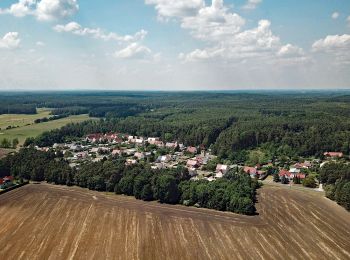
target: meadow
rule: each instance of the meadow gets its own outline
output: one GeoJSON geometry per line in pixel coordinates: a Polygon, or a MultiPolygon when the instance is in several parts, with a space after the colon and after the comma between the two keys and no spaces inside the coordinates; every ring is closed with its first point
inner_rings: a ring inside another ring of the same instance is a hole
{"type": "Polygon", "coordinates": [[[43,109],[38,109],[38,113],[33,115],[19,114],[8,114],[0,115],[0,142],[4,139],[12,140],[18,138],[20,146],[24,143],[25,139],[29,137],[36,137],[44,132],[59,128],[68,124],[69,123],[76,123],[91,119],[87,114],[79,115],[75,115],[60,119],[47,122],[44,122],[39,124],[35,124],[34,120],[46,117],[50,117],[50,109],[43,109]],[[5,129],[10,126],[16,128],[5,129]]]}

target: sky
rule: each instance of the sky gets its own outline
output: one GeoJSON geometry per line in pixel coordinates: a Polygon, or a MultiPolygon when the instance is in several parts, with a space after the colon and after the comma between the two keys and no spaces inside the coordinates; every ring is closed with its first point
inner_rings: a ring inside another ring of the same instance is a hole
{"type": "Polygon", "coordinates": [[[280,90],[319,89],[350,89],[350,0],[344,0],[184,0],[10,0],[0,0],[0,90],[135,90],[161,90],[165,91],[188,90],[237,90],[276,89],[280,90]]]}

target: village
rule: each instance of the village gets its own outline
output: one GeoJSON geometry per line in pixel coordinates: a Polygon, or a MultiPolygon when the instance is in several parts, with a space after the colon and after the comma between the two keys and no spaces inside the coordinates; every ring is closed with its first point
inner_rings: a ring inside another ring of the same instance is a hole
{"type": "Polygon", "coordinates": [[[194,147],[185,145],[176,141],[172,142],[165,142],[157,137],[148,137],[132,136],[127,134],[115,133],[109,133],[105,134],[97,133],[86,135],[79,142],[75,142],[60,144],[55,144],[51,147],[36,147],[36,149],[46,152],[53,150],[56,154],[61,152],[69,163],[70,167],[78,169],[83,164],[89,162],[97,162],[111,158],[124,157],[126,165],[135,165],[139,163],[149,163],[152,169],[163,169],[176,168],[179,166],[183,166],[187,168],[193,181],[203,180],[214,181],[221,178],[230,171],[245,173],[256,179],[263,180],[269,175],[273,175],[274,182],[280,182],[283,184],[288,184],[292,183],[299,184],[305,179],[312,170],[322,167],[327,162],[338,159],[343,158],[345,154],[338,152],[328,152],[324,153],[325,160],[316,159],[299,162],[290,161],[288,165],[275,161],[271,161],[263,165],[250,165],[228,164],[220,163],[216,155],[212,154],[210,150],[202,146],[194,147]]]}

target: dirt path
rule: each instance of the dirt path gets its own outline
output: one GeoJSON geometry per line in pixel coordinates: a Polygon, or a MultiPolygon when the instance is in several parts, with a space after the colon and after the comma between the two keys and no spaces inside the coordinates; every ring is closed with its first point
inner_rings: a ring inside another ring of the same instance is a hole
{"type": "Polygon", "coordinates": [[[0,259],[350,259],[350,214],[334,203],[320,196],[271,186],[262,188],[259,192],[258,215],[252,217],[201,209],[141,202],[129,197],[107,195],[82,189],[42,184],[38,185],[29,185],[0,196],[0,259]]]}

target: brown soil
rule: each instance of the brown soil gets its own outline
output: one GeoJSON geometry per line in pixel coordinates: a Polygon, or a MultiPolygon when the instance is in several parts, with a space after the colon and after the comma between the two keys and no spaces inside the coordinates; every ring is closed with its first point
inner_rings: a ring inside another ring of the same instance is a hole
{"type": "Polygon", "coordinates": [[[212,259],[350,259],[350,214],[334,203],[318,195],[272,187],[264,187],[259,192],[259,201],[257,205],[259,215],[250,217],[202,209],[190,208],[179,206],[162,205],[154,202],[147,203],[123,196],[107,195],[78,188],[72,188],[42,184],[31,184],[0,196],[0,259],[212,259]]]}

